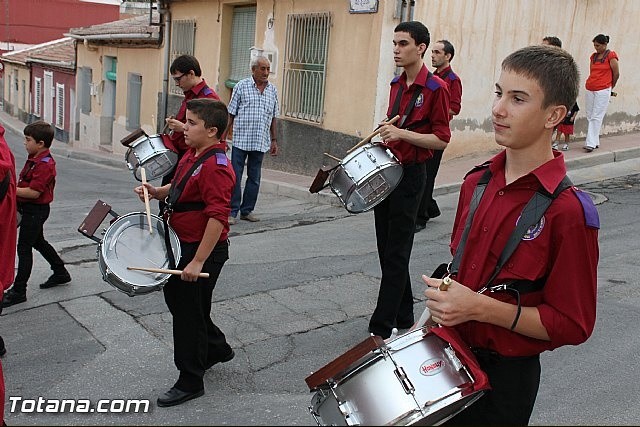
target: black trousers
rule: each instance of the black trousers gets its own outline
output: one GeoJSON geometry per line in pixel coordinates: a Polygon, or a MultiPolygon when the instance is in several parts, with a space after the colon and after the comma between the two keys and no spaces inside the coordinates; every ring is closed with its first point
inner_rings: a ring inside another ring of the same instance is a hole
{"type": "Polygon", "coordinates": [[[55,250],[44,237],[43,231],[43,227],[50,213],[50,204],[41,204],[25,203],[18,206],[22,216],[17,245],[18,268],[14,282],[14,290],[19,291],[26,291],[27,283],[31,275],[33,264],[33,249],[37,250],[45,259],[50,265],[54,273],[64,273],[66,270],[63,261],[55,250]]]}
{"type": "Polygon", "coordinates": [[[393,327],[405,327],[414,323],[413,306],[413,297],[409,272],[409,263],[413,244],[416,216],[425,181],[425,163],[403,165],[404,174],[402,179],[394,191],[383,201],[374,208],[375,226],[378,252],[382,275],[376,307],[369,323],[369,331],[384,338],[388,338],[393,327]]]}
{"type": "Polygon", "coordinates": [[[433,192],[435,184],[436,175],[437,175],[443,154],[443,150],[433,150],[433,157],[427,160],[426,164],[426,181],[419,208],[416,223],[424,225],[430,219],[440,215],[440,210],[436,201],[433,197],[433,192]]]}
{"type": "Polygon", "coordinates": [[[539,387],[541,370],[539,356],[506,358],[484,350],[474,350],[481,367],[488,376],[492,389],[485,394],[468,408],[442,425],[451,426],[472,425],[495,426],[527,426],[533,410],[539,387]]]}
{"type": "MultiPolygon", "coordinates": [[[[173,319],[174,362],[180,374],[178,379],[174,386],[180,390],[189,392],[201,390],[204,386],[203,378],[206,369],[214,362],[228,355],[231,349],[223,333],[213,322],[210,315],[213,291],[222,268],[228,257],[228,241],[218,243],[205,263],[202,271],[211,274],[208,279],[201,278],[196,282],[186,282],[181,280],[179,275],[173,275],[163,289],[165,300],[173,319]]],[[[183,269],[193,258],[200,242],[186,243],[181,241],[181,258],[178,264],[178,269],[183,269]]]]}

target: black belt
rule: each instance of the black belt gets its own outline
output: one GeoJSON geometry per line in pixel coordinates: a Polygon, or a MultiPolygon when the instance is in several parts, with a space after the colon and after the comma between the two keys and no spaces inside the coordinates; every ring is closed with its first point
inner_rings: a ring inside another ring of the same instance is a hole
{"type": "Polygon", "coordinates": [[[478,359],[478,360],[491,363],[507,362],[516,361],[522,361],[531,359],[535,359],[539,358],[539,354],[532,355],[528,356],[504,356],[493,350],[486,349],[484,348],[472,347],[471,350],[478,359]]]}

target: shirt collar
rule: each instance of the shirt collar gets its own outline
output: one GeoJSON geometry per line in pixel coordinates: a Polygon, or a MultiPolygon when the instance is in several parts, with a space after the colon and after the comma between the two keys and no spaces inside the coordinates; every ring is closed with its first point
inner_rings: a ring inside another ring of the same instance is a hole
{"type": "MultiPolygon", "coordinates": [[[[563,153],[553,150],[554,158],[541,165],[529,173],[524,177],[530,177],[538,181],[547,192],[553,193],[566,174],[566,170],[563,153]]],[[[491,159],[491,163],[489,167],[494,177],[499,172],[504,178],[504,174],[506,159],[506,150],[503,150],[491,159]]]]}
{"type": "Polygon", "coordinates": [[[442,72],[434,71],[434,74],[440,77],[444,75],[450,70],[451,70],[451,66],[448,66],[441,71],[442,72]]]}
{"type": "MultiPolygon", "coordinates": [[[[429,70],[427,68],[425,64],[423,64],[413,84],[419,85],[423,87],[426,87],[426,85],[428,77],[429,70]]],[[[406,72],[406,71],[401,74],[401,75],[399,79],[399,82],[401,82],[403,86],[407,87],[406,82],[407,77],[406,72]]]]}
{"type": "Polygon", "coordinates": [[[38,161],[48,156],[50,156],[50,151],[51,150],[47,149],[42,152],[41,153],[34,156],[29,156],[28,159],[34,161],[38,161]]]}
{"type": "Polygon", "coordinates": [[[188,92],[192,92],[194,95],[198,95],[206,85],[204,78],[203,78],[201,82],[194,86],[190,89],[188,91],[184,91],[186,96],[188,92]]]}

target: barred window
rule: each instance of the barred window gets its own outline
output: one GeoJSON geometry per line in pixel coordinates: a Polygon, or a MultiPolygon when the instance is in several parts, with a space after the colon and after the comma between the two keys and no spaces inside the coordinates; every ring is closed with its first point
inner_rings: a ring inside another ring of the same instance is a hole
{"type": "Polygon", "coordinates": [[[251,75],[250,66],[251,47],[255,44],[256,6],[240,6],[234,8],[232,25],[231,50],[231,56],[230,61],[231,67],[229,79],[225,81],[226,87],[233,88],[238,81],[251,75]]]}
{"type": "MultiPolygon", "coordinates": [[[[194,20],[177,20],[172,21],[171,40],[170,63],[179,56],[184,55],[194,55],[195,45],[195,38],[196,24],[194,20]]],[[[170,80],[170,85],[169,92],[173,94],[182,95],[183,93],[181,89],[170,80]]]]}
{"type": "Polygon", "coordinates": [[[38,117],[41,117],[41,111],[42,83],[42,79],[36,76],[35,80],[34,97],[33,106],[34,106],[33,110],[33,114],[38,117]]]}
{"type": "Polygon", "coordinates": [[[60,129],[64,129],[65,97],[65,85],[58,83],[56,83],[56,99],[55,103],[56,107],[55,116],[55,126],[60,129]]]}
{"type": "Polygon", "coordinates": [[[293,14],[287,16],[283,93],[283,104],[282,108],[284,116],[298,119],[314,123],[321,123],[324,116],[324,107],[326,66],[331,16],[329,12],[324,13],[302,14],[293,14]]]}

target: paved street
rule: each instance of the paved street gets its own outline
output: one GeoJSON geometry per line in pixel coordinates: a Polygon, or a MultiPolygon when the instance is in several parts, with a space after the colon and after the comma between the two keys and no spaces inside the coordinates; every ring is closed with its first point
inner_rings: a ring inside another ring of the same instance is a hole
{"type": "MultiPolygon", "coordinates": [[[[171,319],[160,292],[130,298],[102,280],[97,263],[97,244],[76,230],[98,198],[108,203],[120,215],[145,209],[131,190],[137,183],[124,164],[80,160],[57,155],[58,175],[55,200],[44,233],[69,264],[72,283],[43,291],[37,286],[51,274],[45,261],[37,254],[26,302],[4,310],[0,322],[0,330],[9,351],[2,361],[6,383],[6,417],[8,425],[316,425],[307,410],[312,396],[303,379],[367,337],[368,320],[376,301],[380,274],[371,212],[351,216],[341,207],[262,192],[255,213],[263,219],[258,224],[241,221],[232,227],[230,259],[225,266],[214,294],[213,319],[224,331],[237,356],[231,362],[213,367],[205,376],[206,395],[174,408],[155,408],[155,398],[173,384],[177,374],[172,361],[171,319]],[[26,399],[114,399],[150,399],[149,413],[58,413],[11,411],[11,396],[26,399]]],[[[558,349],[543,356],[543,379],[532,425],[632,425],[640,418],[640,407],[634,403],[639,391],[636,357],[640,336],[632,326],[640,322],[640,243],[636,237],[638,207],[640,203],[640,160],[633,159],[571,171],[570,177],[595,196],[601,217],[598,320],[593,337],[583,346],[558,349]]],[[[418,317],[424,308],[420,275],[431,272],[439,263],[448,260],[448,240],[458,194],[452,193],[438,197],[443,214],[416,235],[411,268],[418,317]]],[[[20,169],[26,158],[20,135],[8,129],[7,136],[20,169]]]]}

